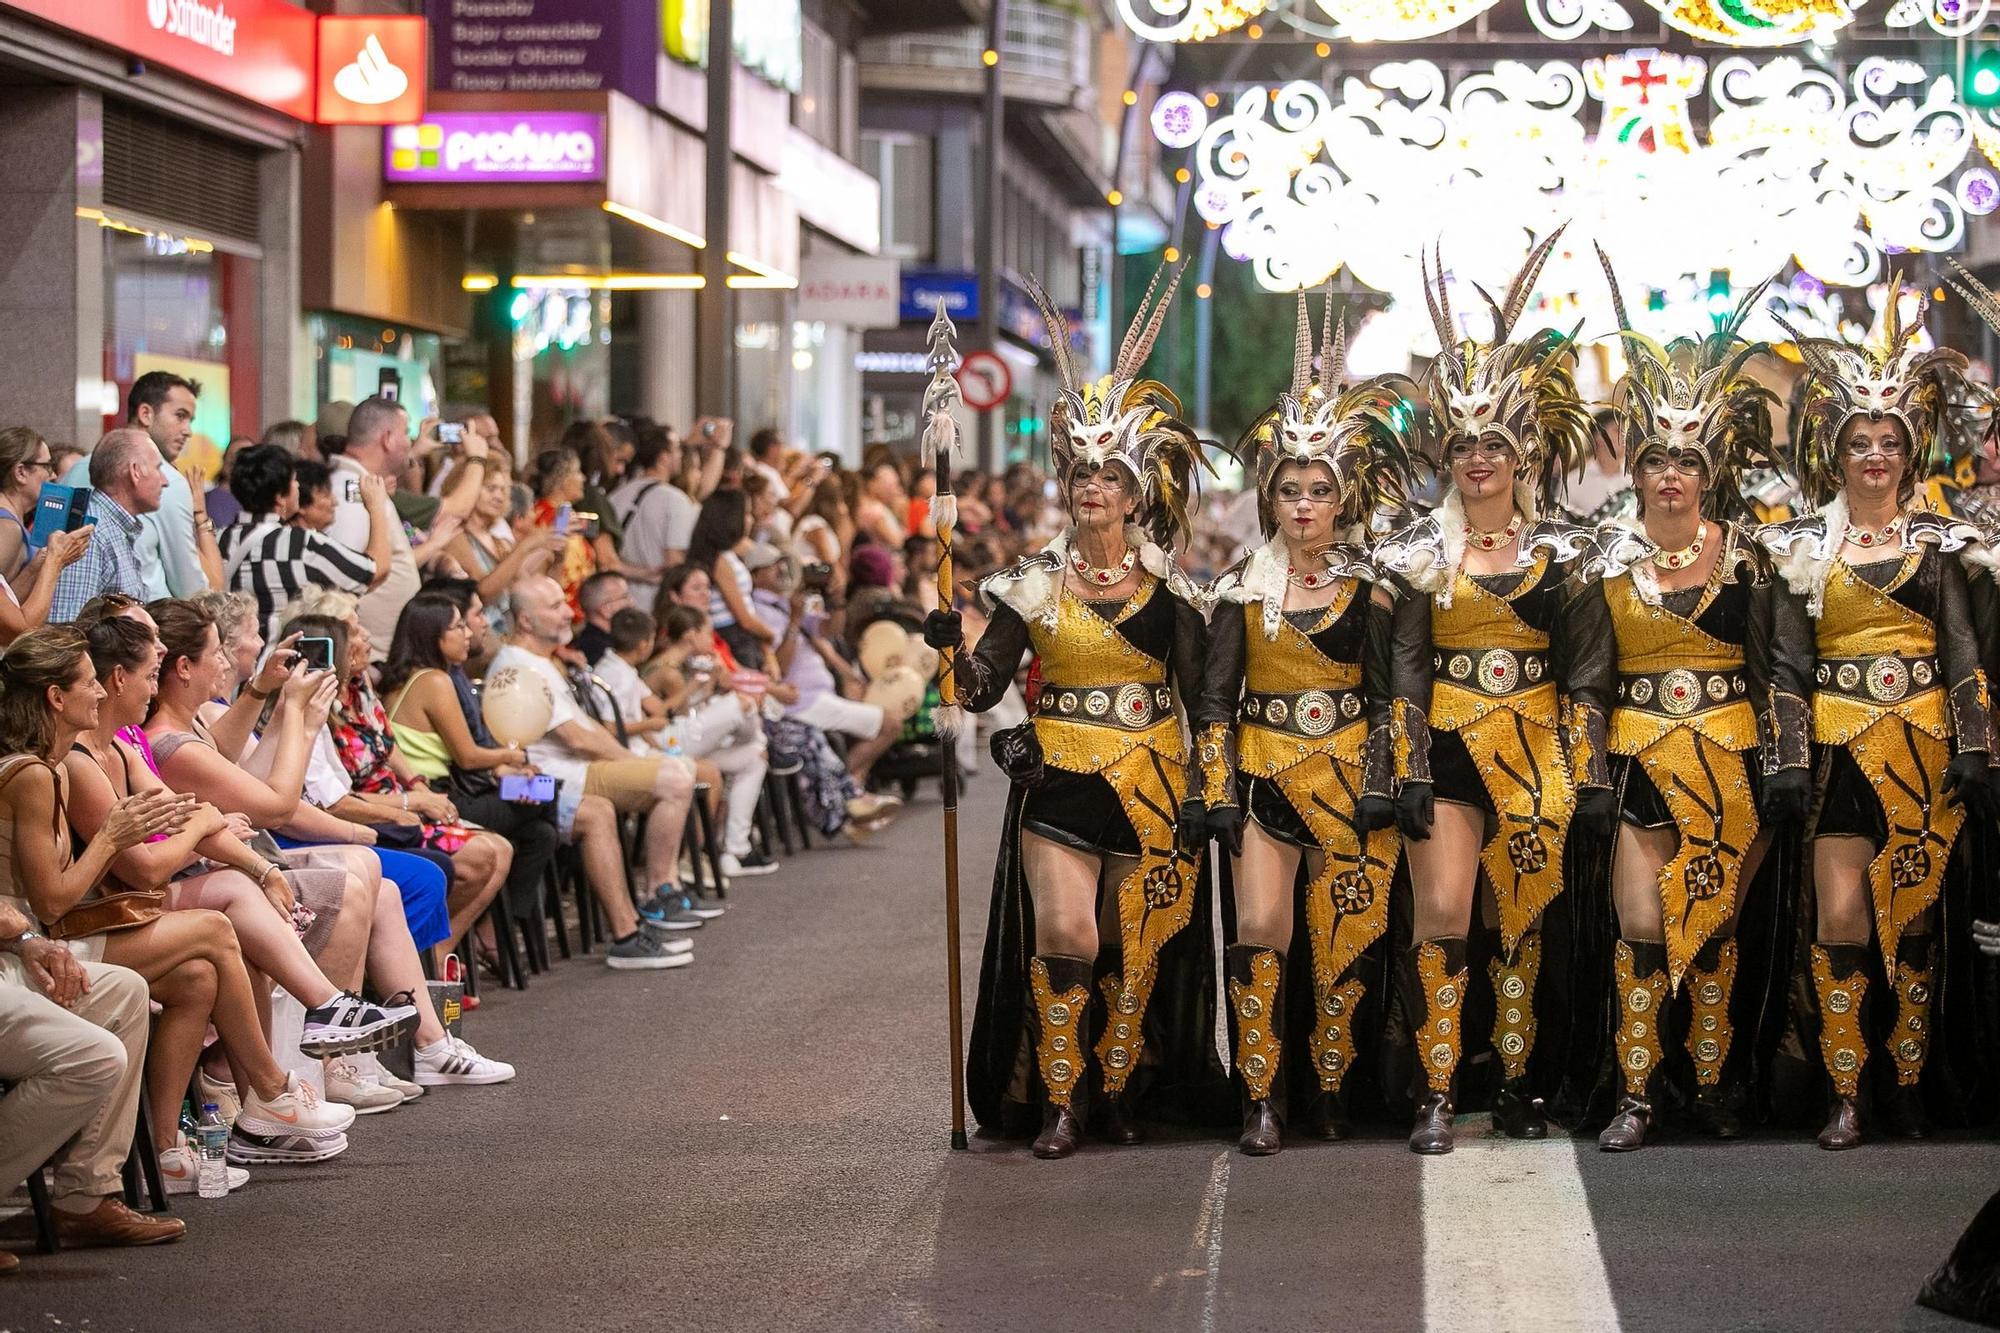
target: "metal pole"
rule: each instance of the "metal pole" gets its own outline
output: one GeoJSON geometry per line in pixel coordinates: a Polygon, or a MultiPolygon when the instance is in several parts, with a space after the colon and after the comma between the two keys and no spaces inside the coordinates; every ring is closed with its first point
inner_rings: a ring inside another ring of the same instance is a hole
{"type": "Polygon", "coordinates": [[[696,385],[697,412],[703,415],[723,417],[734,416],[735,337],[732,295],[727,285],[730,224],[730,182],[732,159],[733,4],[726,0],[714,0],[709,6],[706,89],[707,120],[705,166],[705,246],[700,255],[700,272],[705,284],[697,294],[696,385]]]}
{"type": "MultiPolygon", "coordinates": [[[[1195,355],[1192,423],[1200,431],[1206,432],[1210,427],[1213,335],[1213,300],[1198,300],[1195,309],[1195,355]]],[[[1197,268],[1197,289],[1207,284],[1212,292],[1220,233],[1204,226],[1200,259],[1197,268]]]]}
{"type": "MultiPolygon", "coordinates": [[[[990,0],[986,32],[986,49],[993,57],[985,66],[982,136],[982,205],[977,222],[977,257],[979,300],[978,345],[989,352],[998,353],[1000,292],[999,259],[1000,200],[1002,196],[1005,104],[1002,68],[1006,0],[990,0]]],[[[981,412],[978,417],[978,457],[983,470],[1001,472],[1005,463],[1001,428],[1005,414],[1005,404],[981,412]]],[[[948,493],[940,476],[940,494],[948,493]]]]}

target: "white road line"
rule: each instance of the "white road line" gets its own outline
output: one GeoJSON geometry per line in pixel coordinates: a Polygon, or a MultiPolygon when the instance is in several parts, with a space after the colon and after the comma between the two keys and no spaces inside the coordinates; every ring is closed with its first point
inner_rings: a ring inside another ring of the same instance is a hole
{"type": "Polygon", "coordinates": [[[1203,1261],[1205,1268],[1205,1283],[1200,1327],[1203,1333],[1214,1333],[1222,1251],[1222,1229],[1230,1169],[1230,1153],[1226,1150],[1216,1156],[1196,1224],[1190,1249],[1203,1261]]]}
{"type": "Polygon", "coordinates": [[[1504,1333],[1519,1329],[1547,1333],[1615,1331],[1621,1328],[1577,1163],[1578,1144],[1561,1136],[1538,1142],[1486,1137],[1486,1118],[1460,1122],[1455,1152],[1425,1159],[1421,1170],[1424,1237],[1424,1326],[1428,1333],[1504,1333]]]}

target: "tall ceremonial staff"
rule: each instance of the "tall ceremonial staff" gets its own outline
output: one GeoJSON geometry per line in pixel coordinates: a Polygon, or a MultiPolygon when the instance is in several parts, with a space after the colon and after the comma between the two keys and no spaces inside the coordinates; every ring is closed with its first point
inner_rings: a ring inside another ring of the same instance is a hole
{"type": "MultiPolygon", "coordinates": [[[[957,826],[958,776],[956,765],[956,736],[965,719],[955,679],[956,646],[939,649],[938,688],[940,702],[932,715],[942,754],[941,789],[944,830],[946,939],[951,1049],[951,1146],[955,1151],[969,1148],[966,1132],[961,977],[957,826]]],[[[958,427],[952,411],[961,397],[953,373],[959,360],[954,346],[955,328],[940,298],[928,335],[927,364],[932,375],[924,396],[925,425],[920,444],[921,464],[934,470],[936,485],[930,511],[940,549],[936,580],[940,607],[949,611],[954,605],[952,542],[957,507],[952,489],[952,451],[958,443],[958,427]]]]}

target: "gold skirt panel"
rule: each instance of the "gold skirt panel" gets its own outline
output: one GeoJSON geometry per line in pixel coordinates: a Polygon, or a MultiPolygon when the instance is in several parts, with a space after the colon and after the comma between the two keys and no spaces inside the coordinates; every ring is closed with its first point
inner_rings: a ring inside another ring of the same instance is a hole
{"type": "Polygon", "coordinates": [[[1760,828],[1743,753],[1691,728],[1675,728],[1636,756],[1671,812],[1679,831],[1678,851],[1659,871],[1669,992],[1676,991],[1698,952],[1731,915],[1737,903],[1744,859],[1760,828]]]}
{"type": "Polygon", "coordinates": [[[1906,926],[1938,900],[1953,846],[1965,818],[1964,808],[1951,802],[1941,790],[1941,780],[1950,756],[1947,742],[1894,716],[1884,716],[1847,745],[1850,755],[1875,790],[1883,810],[1888,837],[1868,866],[1868,875],[1878,940],[1889,976],[1895,976],[1898,942],[1906,926]]]}
{"type": "Polygon", "coordinates": [[[1508,707],[1482,708],[1474,721],[1452,727],[1470,754],[1497,813],[1496,830],[1482,850],[1480,859],[1495,893],[1505,956],[1512,957],[1522,938],[1562,890],[1565,835],[1576,806],[1576,795],[1554,716],[1555,690],[1553,684],[1514,699],[1546,698],[1548,719],[1508,707]]]}

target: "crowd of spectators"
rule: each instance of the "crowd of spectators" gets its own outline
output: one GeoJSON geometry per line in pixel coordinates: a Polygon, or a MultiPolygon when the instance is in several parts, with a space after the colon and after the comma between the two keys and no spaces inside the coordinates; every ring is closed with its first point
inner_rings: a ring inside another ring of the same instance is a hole
{"type": "MultiPolygon", "coordinates": [[[[739,443],[730,421],[705,417],[684,433],[644,418],[578,421],[519,465],[482,409],[414,423],[399,403],[377,397],[231,441],[213,478],[187,459],[201,386],[155,371],[131,387],[125,421],[80,456],[23,428],[0,430],[0,1059],[0,1191],[50,1163],[59,1231],[66,1244],[139,1244],[175,1239],[180,1220],[126,1209],[117,1183],[143,1097],[168,1192],[193,1193],[200,1165],[185,1133],[185,1105],[215,1102],[230,1123],[229,1188],[258,1163],[321,1162],[344,1152],[355,1116],[392,1110],[438,1086],[502,1083],[516,1072],[446,1029],[427,983],[453,954],[497,975],[496,917],[543,929],[550,866],[568,848],[609,932],[602,960],[617,971],[686,968],[724,903],[693,863],[696,801],[712,816],[722,885],[778,870],[757,818],[778,774],[824,840],[863,841],[899,815],[900,797],[868,786],[887,756],[928,733],[925,701],[884,677],[937,599],[938,546],[928,520],[935,477],[883,449],[852,469],[766,429],[739,443]],[[45,482],[91,488],[81,524],[36,524],[45,482]],[[545,802],[508,780],[555,778],[545,802]],[[378,1057],[408,1047],[409,1078],[378,1057]]],[[[1059,523],[1038,471],[957,477],[959,586],[1040,545],[1059,523]]]]}

